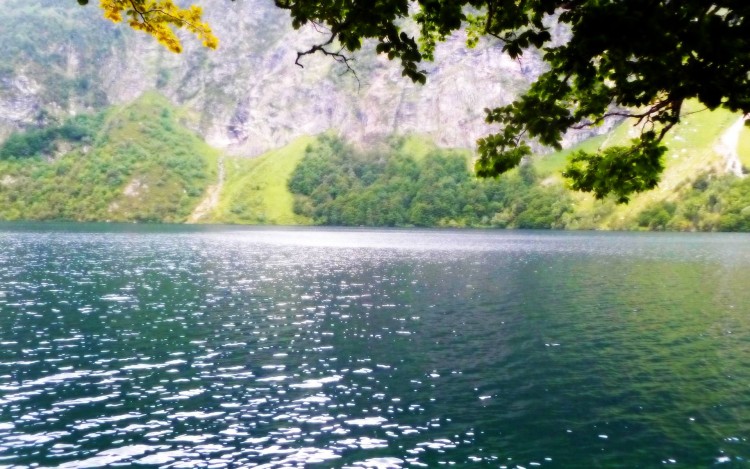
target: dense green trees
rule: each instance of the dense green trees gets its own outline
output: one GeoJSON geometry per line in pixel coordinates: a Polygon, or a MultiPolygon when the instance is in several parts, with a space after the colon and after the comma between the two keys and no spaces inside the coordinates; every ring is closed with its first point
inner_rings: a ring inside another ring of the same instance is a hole
{"type": "Polygon", "coordinates": [[[134,103],[94,116],[79,116],[60,126],[13,134],[0,149],[0,219],[51,220],[181,222],[186,219],[203,196],[208,184],[216,178],[214,153],[202,140],[180,125],[165,99],[155,95],[144,95],[134,103]],[[67,151],[57,153],[54,148],[64,142],[67,151]]]}
{"type": "Polygon", "coordinates": [[[559,187],[539,187],[532,166],[523,166],[521,170],[499,181],[478,179],[470,174],[465,153],[446,150],[431,150],[423,158],[415,159],[405,147],[403,139],[395,139],[368,154],[357,151],[335,137],[322,137],[315,145],[311,145],[290,179],[289,188],[296,195],[295,212],[312,218],[318,224],[361,226],[482,226],[528,228],[563,228],[566,214],[572,210],[571,198],[559,187]]]}
{"type": "Polygon", "coordinates": [[[13,133],[0,146],[0,159],[19,158],[27,158],[35,156],[50,155],[56,148],[56,144],[64,142],[78,143],[90,141],[101,126],[101,116],[90,116],[85,115],[72,118],[61,125],[29,130],[23,133],[13,133]]]}
{"type": "MultiPolygon", "coordinates": [[[[581,152],[573,156],[565,173],[574,188],[592,192],[600,198],[613,193],[618,201],[627,201],[630,194],[655,187],[663,170],[664,136],[682,118],[685,100],[696,99],[709,109],[721,108],[750,113],[750,3],[743,0],[441,0],[379,0],[274,0],[278,7],[289,10],[294,27],[312,23],[328,33],[323,41],[298,54],[324,53],[349,65],[344,50],[355,51],[374,40],[376,51],[401,62],[404,75],[421,83],[427,78],[419,63],[434,56],[435,45],[457,30],[466,29],[469,48],[483,38],[500,42],[505,52],[517,58],[530,48],[538,48],[549,67],[522,96],[509,105],[487,110],[487,122],[498,124],[501,130],[478,141],[479,155],[475,170],[481,176],[495,176],[517,166],[530,152],[531,140],[558,148],[565,131],[597,125],[607,118],[632,117],[641,134],[628,145],[591,153],[581,152]]],[[[163,32],[166,26],[183,27],[197,33],[209,30],[173,15],[164,15],[160,9],[174,6],[170,0],[108,0],[101,4],[111,18],[114,12],[130,16],[132,27],[163,32]]]]}
{"type": "Polygon", "coordinates": [[[662,201],[648,207],[638,215],[638,225],[642,228],[653,230],[694,231],[750,231],[750,179],[739,179],[729,176],[717,177],[710,174],[702,174],[691,185],[682,191],[680,200],[676,203],[671,201],[662,201]]]}

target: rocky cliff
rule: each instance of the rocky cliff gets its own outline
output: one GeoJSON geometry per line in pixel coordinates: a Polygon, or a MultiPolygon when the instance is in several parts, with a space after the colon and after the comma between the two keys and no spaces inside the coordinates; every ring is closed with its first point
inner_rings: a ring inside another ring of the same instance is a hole
{"type": "Polygon", "coordinates": [[[67,115],[131,101],[144,92],[155,88],[185,110],[186,120],[211,144],[235,154],[252,156],[286,144],[301,135],[317,134],[332,129],[356,143],[394,133],[424,133],[443,146],[473,147],[476,138],[492,130],[484,124],[484,108],[510,102],[540,71],[543,63],[533,53],[516,62],[501,53],[499,44],[484,43],[473,49],[466,49],[463,37],[453,37],[439,48],[435,63],[424,64],[429,73],[428,84],[419,87],[403,77],[397,65],[375,55],[370,46],[356,56],[355,76],[327,57],[310,55],[303,60],[304,68],[295,65],[296,52],[326,37],[313,29],[292,30],[287,14],[266,0],[202,0],[208,18],[222,42],[219,51],[204,50],[190,38],[185,39],[186,51],[178,56],[161,49],[152,39],[104,21],[95,5],[80,8],[73,0],[6,0],[0,16],[4,28],[0,35],[0,51],[9,62],[0,70],[0,138],[15,129],[40,125],[67,115]]]}

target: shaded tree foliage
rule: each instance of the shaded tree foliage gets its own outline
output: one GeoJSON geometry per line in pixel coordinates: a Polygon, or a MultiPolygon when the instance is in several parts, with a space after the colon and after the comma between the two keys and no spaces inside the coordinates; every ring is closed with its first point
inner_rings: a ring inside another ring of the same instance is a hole
{"type": "Polygon", "coordinates": [[[0,146],[0,159],[9,159],[13,158],[20,159],[44,155],[48,155],[55,150],[56,143],[61,141],[76,142],[83,142],[90,141],[101,126],[102,115],[94,116],[81,115],[72,118],[60,125],[14,133],[9,136],[0,146]]]}

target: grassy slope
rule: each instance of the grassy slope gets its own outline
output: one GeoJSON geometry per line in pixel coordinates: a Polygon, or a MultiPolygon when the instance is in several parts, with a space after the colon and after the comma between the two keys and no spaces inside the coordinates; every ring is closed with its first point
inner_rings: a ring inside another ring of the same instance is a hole
{"type": "Polygon", "coordinates": [[[589,152],[597,150],[605,140],[606,136],[600,135],[586,140],[570,148],[541,157],[537,157],[534,162],[534,166],[541,176],[547,176],[558,177],[563,169],[566,165],[568,158],[572,153],[583,150],[589,152]]]}
{"type": "Polygon", "coordinates": [[[168,102],[157,94],[146,94],[131,104],[111,109],[105,116],[101,128],[91,141],[76,145],[61,155],[42,155],[27,159],[0,161],[0,219],[39,219],[183,222],[198,203],[209,183],[216,178],[216,152],[195,135],[178,124],[168,102]]]}
{"type": "Polygon", "coordinates": [[[745,127],[740,134],[740,138],[738,146],[738,155],[744,167],[750,168],[750,127],[746,126],[745,127]]]}
{"type": "Polygon", "coordinates": [[[201,221],[211,223],[264,224],[290,225],[299,224],[310,224],[311,220],[295,214],[293,210],[293,197],[287,186],[289,177],[304,154],[306,147],[315,139],[311,137],[301,137],[284,147],[266,153],[259,157],[251,159],[234,157],[225,159],[226,179],[219,200],[218,206],[201,221]]]}
{"type": "MultiPolygon", "coordinates": [[[[576,220],[570,228],[626,229],[633,226],[633,220],[644,208],[657,201],[664,200],[677,200],[679,196],[679,189],[700,174],[723,167],[723,161],[714,148],[721,135],[737,119],[737,115],[724,110],[711,111],[700,111],[697,106],[690,104],[686,112],[698,111],[686,116],[681,124],[669,134],[665,142],[669,148],[665,162],[666,168],[659,186],[655,189],[635,196],[627,205],[617,205],[609,201],[598,201],[588,194],[574,194],[576,202],[576,220]]],[[[625,121],[610,134],[589,139],[572,148],[551,154],[537,160],[535,164],[540,174],[549,175],[555,180],[559,180],[559,174],[566,165],[567,157],[572,153],[579,150],[591,151],[603,146],[623,145],[636,135],[631,122],[625,121]]],[[[750,153],[750,132],[746,129],[744,133],[746,150],[742,150],[743,139],[740,144],[740,152],[750,153]]]]}
{"type": "Polygon", "coordinates": [[[437,148],[436,144],[431,139],[429,136],[417,135],[410,135],[404,137],[403,143],[401,147],[401,152],[406,155],[410,156],[419,162],[423,160],[429,153],[437,148]]]}

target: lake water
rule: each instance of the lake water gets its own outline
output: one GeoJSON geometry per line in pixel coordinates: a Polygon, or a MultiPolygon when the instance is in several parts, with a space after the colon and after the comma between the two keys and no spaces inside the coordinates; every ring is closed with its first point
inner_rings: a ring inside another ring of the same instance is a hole
{"type": "Polygon", "coordinates": [[[750,239],[747,235],[578,233],[400,230],[270,229],[0,224],[0,466],[95,467],[103,466],[224,467],[565,467],[744,466],[750,453],[750,239]]]}

